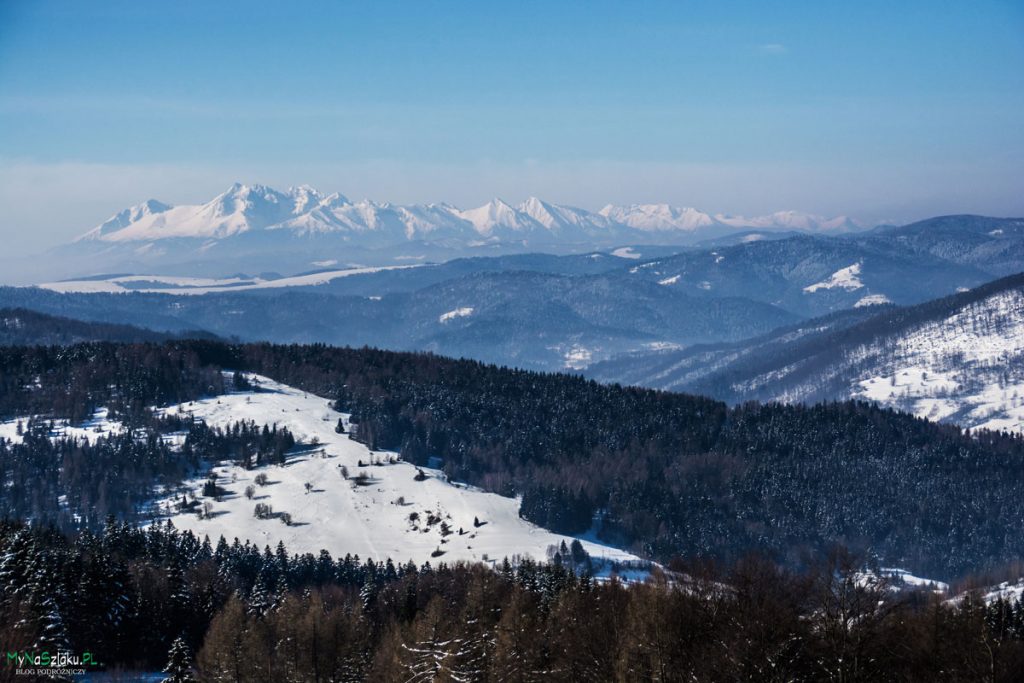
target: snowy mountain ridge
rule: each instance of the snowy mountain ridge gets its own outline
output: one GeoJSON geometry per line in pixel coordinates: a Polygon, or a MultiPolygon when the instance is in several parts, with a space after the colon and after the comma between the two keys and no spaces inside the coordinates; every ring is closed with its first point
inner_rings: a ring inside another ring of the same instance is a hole
{"type": "Polygon", "coordinates": [[[670,232],[674,231],[695,232],[715,227],[736,229],[791,230],[814,233],[839,233],[863,230],[869,227],[844,215],[831,218],[794,211],[779,211],[768,215],[749,218],[718,213],[713,215],[691,207],[677,207],[666,204],[634,204],[626,206],[617,206],[609,204],[600,210],[599,214],[635,229],[647,232],[670,232]]]}
{"type": "Polygon", "coordinates": [[[830,219],[789,210],[755,218],[707,214],[696,209],[675,207],[665,204],[608,205],[596,213],[574,207],[557,205],[532,196],[516,207],[496,197],[480,207],[461,209],[446,203],[402,206],[365,200],[353,201],[339,193],[327,194],[305,185],[281,191],[262,185],[235,184],[205,204],[173,206],[153,199],[123,210],[77,239],[81,242],[95,241],[115,243],[153,242],[168,238],[218,240],[256,231],[286,230],[297,235],[326,233],[388,241],[452,238],[464,240],[518,240],[524,237],[569,242],[609,238],[647,240],[653,232],[662,237],[712,228],[727,229],[803,230],[810,232],[854,230],[864,227],[844,217],[830,219]]]}

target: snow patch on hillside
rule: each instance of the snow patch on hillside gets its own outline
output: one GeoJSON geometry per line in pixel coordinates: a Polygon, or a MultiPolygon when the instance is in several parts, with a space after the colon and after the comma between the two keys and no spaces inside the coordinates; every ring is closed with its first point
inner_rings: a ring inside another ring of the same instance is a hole
{"type": "Polygon", "coordinates": [[[871,294],[863,297],[856,302],[854,306],[856,308],[875,305],[881,305],[891,303],[891,300],[883,294],[871,294]]]}
{"type": "Polygon", "coordinates": [[[834,273],[826,280],[804,287],[803,292],[812,293],[822,290],[836,289],[855,290],[864,286],[860,279],[861,269],[861,263],[855,263],[834,273]]]}
{"type": "Polygon", "coordinates": [[[461,307],[442,314],[439,318],[439,323],[445,323],[451,320],[462,317],[467,317],[473,314],[475,308],[471,307],[461,307]]]}
{"type": "Polygon", "coordinates": [[[1024,599],[1024,578],[1013,584],[1007,582],[1003,582],[985,592],[982,598],[987,605],[1000,599],[1011,602],[1016,602],[1024,599]]]}
{"type": "Polygon", "coordinates": [[[643,255],[633,250],[631,247],[622,247],[614,250],[612,254],[617,257],[631,259],[640,259],[643,255]]]}
{"type": "Polygon", "coordinates": [[[591,362],[593,358],[593,351],[579,344],[576,344],[567,350],[564,356],[564,367],[572,369],[581,369],[587,367],[591,362]]]}

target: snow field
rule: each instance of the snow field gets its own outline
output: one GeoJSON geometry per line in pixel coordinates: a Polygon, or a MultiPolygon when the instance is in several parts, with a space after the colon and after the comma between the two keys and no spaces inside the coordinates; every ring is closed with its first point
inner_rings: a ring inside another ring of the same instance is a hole
{"type": "Polygon", "coordinates": [[[233,292],[251,290],[323,285],[340,278],[384,271],[422,267],[426,264],[410,264],[406,265],[371,267],[356,267],[268,280],[256,277],[244,279],[235,277],[220,279],[148,275],[122,276],[99,280],[74,280],[44,283],[38,286],[58,293],[124,293],[128,292],[159,293],[178,295],[199,295],[222,292],[233,292]],[[131,283],[154,283],[155,286],[133,285],[131,283]]]}
{"type": "Polygon", "coordinates": [[[855,263],[834,273],[826,280],[804,287],[804,292],[809,293],[813,293],[820,290],[837,289],[854,290],[864,287],[863,283],[860,279],[861,269],[861,263],[855,263]]]}
{"type": "MultiPolygon", "coordinates": [[[[288,428],[303,445],[320,444],[290,456],[285,466],[270,466],[247,470],[226,462],[215,467],[219,486],[229,491],[218,501],[211,500],[212,512],[208,518],[175,510],[179,492],[159,501],[176,527],[215,539],[222,535],[273,547],[281,540],[291,552],[319,552],[323,547],[336,556],[350,553],[381,560],[431,562],[464,560],[494,562],[517,554],[545,560],[549,546],[574,540],[534,526],[518,517],[518,501],[460,484],[447,483],[439,471],[422,468],[428,478],[416,482],[417,467],[403,462],[390,463],[397,454],[371,450],[334,430],[340,416],[347,424],[348,417],[331,410],[328,400],[257,376],[259,390],[216,397],[164,409],[164,413],[189,413],[213,426],[225,426],[242,420],[288,428]],[[277,518],[259,520],[253,515],[256,502],[271,505],[275,513],[288,512],[294,521],[290,527],[277,518]],[[266,486],[255,485],[255,477],[262,472],[271,480],[266,486]],[[352,480],[362,472],[368,476],[367,485],[358,485],[352,480]],[[243,493],[252,484],[257,491],[251,501],[243,493]],[[451,528],[451,534],[442,536],[441,521],[451,528]],[[428,525],[428,517],[433,514],[441,520],[428,525]],[[341,476],[342,465],[348,470],[349,480],[341,476]],[[474,527],[474,517],[483,525],[474,527]]],[[[628,562],[640,559],[622,550],[583,540],[584,549],[594,558],[628,562]]],[[[200,493],[205,477],[185,484],[190,499],[200,493]]]]}

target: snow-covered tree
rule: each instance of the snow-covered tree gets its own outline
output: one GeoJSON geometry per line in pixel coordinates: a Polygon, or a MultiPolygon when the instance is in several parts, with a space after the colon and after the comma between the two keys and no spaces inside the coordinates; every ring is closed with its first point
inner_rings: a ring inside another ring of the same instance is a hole
{"type": "Polygon", "coordinates": [[[188,646],[182,637],[177,637],[169,650],[167,666],[162,670],[169,675],[162,680],[162,683],[193,683],[197,682],[192,670],[192,654],[188,646]]]}

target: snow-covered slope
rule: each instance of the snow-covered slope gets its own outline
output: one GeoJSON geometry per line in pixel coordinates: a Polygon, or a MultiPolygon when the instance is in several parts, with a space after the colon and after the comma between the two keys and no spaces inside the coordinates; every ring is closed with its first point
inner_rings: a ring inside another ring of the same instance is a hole
{"type": "MultiPolygon", "coordinates": [[[[190,416],[211,426],[227,427],[241,420],[287,428],[299,443],[282,466],[270,465],[247,470],[226,461],[214,466],[218,487],[225,492],[217,499],[202,496],[206,472],[154,502],[155,521],[171,520],[176,527],[216,538],[248,540],[262,546],[283,541],[290,552],[316,552],[325,548],[334,555],[357,554],[362,558],[446,562],[461,560],[491,562],[522,555],[545,561],[549,547],[572,542],[574,538],[552,533],[518,517],[519,501],[446,480],[441,470],[419,468],[399,460],[396,452],[374,451],[334,430],[340,418],[348,426],[350,415],[334,411],[328,399],[303,392],[261,376],[246,375],[255,388],[160,409],[161,414],[190,416]],[[195,508],[183,512],[178,504],[183,496],[211,505],[210,514],[200,517],[195,508]],[[256,504],[271,505],[272,517],[259,520],[254,514],[256,504]],[[256,490],[251,500],[244,492],[250,485],[256,490]],[[284,524],[281,513],[289,513],[292,523],[284,524]],[[265,485],[255,483],[260,474],[267,478],[265,485]]],[[[83,425],[57,421],[50,435],[90,441],[124,431],[123,424],[109,419],[105,408],[83,425]]],[[[611,563],[643,563],[636,555],[584,538],[579,539],[601,571],[611,571],[611,563]]],[[[0,421],[0,439],[22,442],[21,430],[29,418],[0,421]]],[[[164,437],[170,443],[182,443],[183,433],[164,437]]]]}
{"type": "MultiPolygon", "coordinates": [[[[348,416],[334,411],[326,398],[311,395],[262,377],[253,377],[258,390],[215,397],[165,409],[165,413],[190,414],[212,425],[225,426],[243,419],[287,428],[307,447],[290,456],[286,465],[247,470],[227,463],[217,467],[218,485],[230,492],[212,503],[212,514],[202,520],[194,513],[179,512],[173,504],[181,494],[171,495],[161,503],[177,527],[216,537],[248,539],[262,546],[283,541],[290,551],[315,552],[324,547],[333,554],[356,553],[363,557],[436,562],[462,560],[493,561],[519,554],[544,560],[549,546],[573,539],[549,532],[518,518],[518,501],[446,481],[440,471],[424,469],[425,479],[417,482],[417,467],[397,461],[394,453],[371,450],[334,430],[340,416],[347,424],[348,416]],[[253,512],[257,502],[270,505],[275,513],[290,513],[293,523],[287,526],[279,518],[257,519],[253,512]],[[255,477],[263,472],[270,481],[264,486],[255,485],[255,477]],[[252,484],[257,494],[250,500],[243,493],[252,484]],[[367,474],[363,486],[355,482],[361,472],[367,474]],[[441,521],[452,531],[444,536],[441,521]],[[441,520],[428,524],[431,513],[441,520]]],[[[638,558],[623,551],[583,539],[583,545],[593,557],[627,562],[638,558]]],[[[190,497],[201,493],[203,478],[189,482],[190,497]]]]}
{"type": "Polygon", "coordinates": [[[861,271],[861,263],[856,263],[838,270],[825,280],[804,287],[803,292],[812,293],[822,290],[834,289],[855,290],[863,288],[863,283],[860,279],[861,271]]]}
{"type": "Polygon", "coordinates": [[[499,198],[495,198],[483,206],[463,211],[454,211],[456,215],[469,223],[483,237],[494,237],[516,235],[546,229],[543,225],[529,215],[518,210],[499,198]]]}
{"type": "Polygon", "coordinates": [[[966,426],[1024,432],[1024,290],[1018,288],[1005,291],[966,306],[952,315],[925,323],[887,341],[884,346],[862,346],[853,352],[870,360],[850,388],[850,397],[868,399],[905,410],[933,420],[950,420],[966,426]]]}
{"type": "MultiPolygon", "coordinates": [[[[906,308],[878,307],[886,303],[881,294],[866,294],[852,310],[816,319],[755,339],[734,343],[623,357],[590,368],[587,373],[598,379],[713,396],[734,403],[752,400],[812,403],[827,400],[864,399],[912,413],[921,417],[976,428],[1003,429],[1024,432],[1024,273],[945,298],[906,308]]],[[[805,289],[809,290],[864,290],[856,263],[805,289]]]]}

